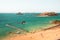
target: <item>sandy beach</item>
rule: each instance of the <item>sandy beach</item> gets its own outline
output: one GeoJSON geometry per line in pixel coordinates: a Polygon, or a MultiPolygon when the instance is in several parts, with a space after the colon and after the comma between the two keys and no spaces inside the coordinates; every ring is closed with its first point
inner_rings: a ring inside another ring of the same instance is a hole
{"type": "Polygon", "coordinates": [[[12,35],[5,38],[2,40],[56,40],[60,39],[60,25],[57,25],[57,26],[46,29],[37,31],[31,33],[21,34],[16,34],[12,36],[12,35]]]}

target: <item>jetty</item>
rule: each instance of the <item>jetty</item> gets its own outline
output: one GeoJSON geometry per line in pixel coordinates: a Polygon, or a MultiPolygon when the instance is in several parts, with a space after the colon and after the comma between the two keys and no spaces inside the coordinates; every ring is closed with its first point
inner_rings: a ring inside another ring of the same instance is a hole
{"type": "Polygon", "coordinates": [[[10,28],[12,28],[16,30],[16,33],[23,33],[27,32],[27,31],[17,27],[16,27],[8,24],[4,25],[10,28]]]}

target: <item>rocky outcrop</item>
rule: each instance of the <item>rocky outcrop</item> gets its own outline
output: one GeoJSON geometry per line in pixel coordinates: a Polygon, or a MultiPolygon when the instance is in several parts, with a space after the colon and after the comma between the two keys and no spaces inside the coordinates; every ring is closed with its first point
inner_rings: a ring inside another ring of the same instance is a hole
{"type": "Polygon", "coordinates": [[[60,24],[60,20],[55,20],[50,23],[54,24],[60,24]]]}
{"type": "Polygon", "coordinates": [[[20,12],[18,12],[17,15],[24,15],[20,12]]]}
{"type": "Polygon", "coordinates": [[[56,16],[58,15],[54,12],[46,12],[39,14],[39,16],[56,16]]]}

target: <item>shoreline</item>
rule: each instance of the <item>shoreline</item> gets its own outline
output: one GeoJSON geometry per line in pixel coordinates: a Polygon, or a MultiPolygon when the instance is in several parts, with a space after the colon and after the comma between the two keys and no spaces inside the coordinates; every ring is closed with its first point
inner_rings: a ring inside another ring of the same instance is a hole
{"type": "Polygon", "coordinates": [[[57,34],[59,38],[60,36],[59,32],[60,34],[59,30],[60,32],[60,24],[58,25],[56,25],[56,26],[45,29],[39,30],[34,32],[30,32],[25,34],[13,34],[9,36],[8,36],[2,40],[41,40],[45,39],[49,40],[50,39],[51,40],[53,39],[54,40],[55,37],[57,37],[57,34]],[[48,39],[46,38],[44,37],[49,36],[48,39]],[[54,35],[53,38],[52,37],[52,35],[54,35]],[[13,35],[13,36],[12,37],[12,35],[13,35]],[[50,37],[51,38],[49,38],[49,37],[50,37]]]}

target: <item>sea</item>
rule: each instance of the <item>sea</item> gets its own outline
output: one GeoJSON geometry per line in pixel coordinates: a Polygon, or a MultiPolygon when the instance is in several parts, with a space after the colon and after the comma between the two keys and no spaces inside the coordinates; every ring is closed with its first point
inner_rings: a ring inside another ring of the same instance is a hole
{"type": "Polygon", "coordinates": [[[49,23],[54,20],[60,20],[60,13],[56,13],[59,15],[57,16],[53,16],[45,17],[37,16],[41,13],[24,13],[20,14],[14,13],[0,13],[0,37],[6,36],[7,34],[8,33],[12,31],[17,30],[11,27],[6,26],[6,24],[8,24],[17,28],[27,31],[29,31],[41,29],[46,27],[50,27],[48,26],[53,24],[49,23]],[[24,21],[26,23],[21,23],[24,21]]]}

